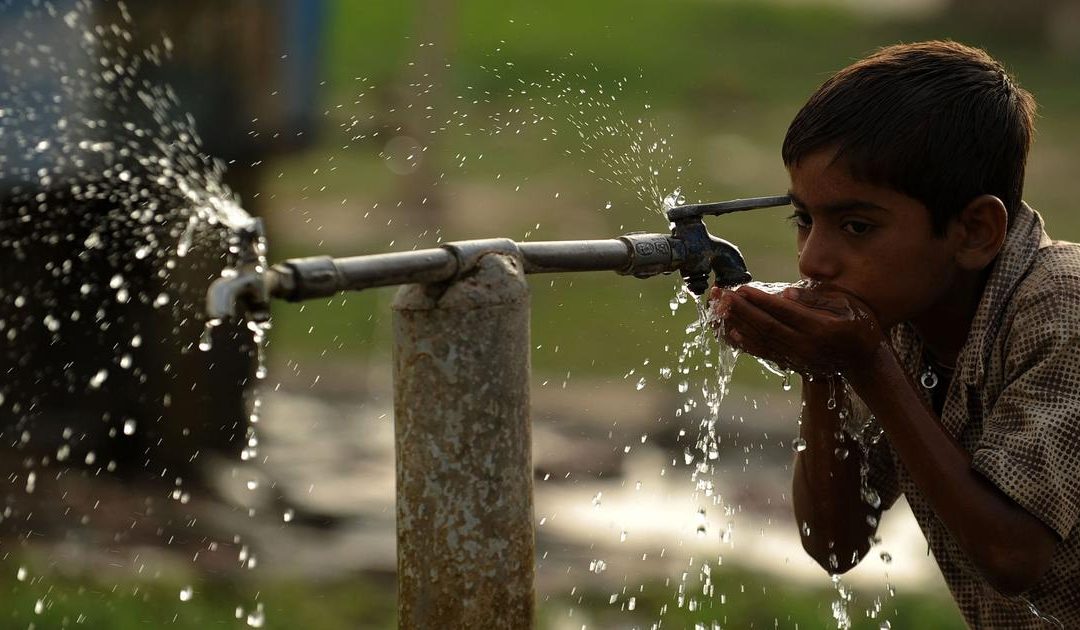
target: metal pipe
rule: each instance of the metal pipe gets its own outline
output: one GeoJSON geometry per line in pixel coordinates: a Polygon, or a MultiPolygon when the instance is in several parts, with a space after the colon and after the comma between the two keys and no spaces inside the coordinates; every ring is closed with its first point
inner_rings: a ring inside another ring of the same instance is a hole
{"type": "Polygon", "coordinates": [[[520,258],[526,274],[609,270],[627,274],[646,276],[675,271],[684,257],[682,249],[670,236],[662,234],[629,234],[616,239],[534,242],[516,243],[508,239],[486,239],[448,243],[439,248],[393,253],[340,258],[323,256],[288,260],[273,267],[271,273],[280,277],[271,286],[271,296],[296,301],[332,295],[337,292],[413,283],[426,284],[448,282],[470,271],[479,257],[497,251],[520,258]]]}
{"type": "Polygon", "coordinates": [[[619,239],[602,240],[557,241],[541,242],[525,242],[518,245],[522,253],[526,273],[544,273],[611,270],[618,271],[628,268],[631,263],[631,254],[627,243],[619,239]]]}
{"type": "Polygon", "coordinates": [[[394,302],[394,390],[398,556],[398,628],[525,630],[533,628],[534,574],[533,494],[529,408],[529,297],[521,264],[515,255],[499,251],[478,255],[470,273],[437,293],[418,283],[402,287],[394,302]]]}
{"type": "Polygon", "coordinates": [[[249,254],[242,258],[238,274],[216,280],[208,295],[208,315],[213,319],[241,316],[269,317],[269,298],[281,298],[292,301],[329,296],[338,292],[409,283],[444,284],[470,273],[479,257],[495,251],[515,257],[523,266],[525,273],[543,273],[609,270],[642,278],[679,270],[689,289],[700,296],[708,289],[710,274],[718,286],[731,286],[751,280],[740,252],[733,244],[710,235],[701,219],[704,214],[721,214],[790,203],[789,196],[774,196],[674,207],[666,214],[672,222],[672,234],[627,234],[615,239],[516,243],[508,239],[489,239],[457,242],[425,250],[343,258],[317,257],[289,260],[264,271],[257,255],[264,247],[260,223],[255,222],[238,236],[238,249],[249,254]]]}
{"type": "Polygon", "coordinates": [[[458,261],[452,252],[443,248],[340,258],[324,256],[288,260],[274,267],[273,272],[291,277],[293,281],[283,285],[280,291],[273,296],[292,301],[328,296],[341,291],[407,284],[443,282],[452,279],[458,271],[458,261]]]}

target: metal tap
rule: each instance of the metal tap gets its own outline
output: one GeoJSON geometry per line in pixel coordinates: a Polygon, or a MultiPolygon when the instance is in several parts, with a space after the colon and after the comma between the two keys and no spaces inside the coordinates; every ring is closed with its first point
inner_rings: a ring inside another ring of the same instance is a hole
{"type": "Polygon", "coordinates": [[[747,283],[751,279],[740,251],[734,244],[711,235],[706,228],[702,216],[709,215],[715,216],[754,209],[788,205],[791,197],[785,195],[742,199],[720,202],[678,206],[667,210],[667,217],[672,223],[672,237],[684,244],[687,254],[686,259],[678,268],[688,288],[696,295],[701,295],[708,289],[710,272],[714,273],[714,284],[723,288],[747,283]]]}
{"type": "Polygon", "coordinates": [[[264,227],[261,219],[253,218],[250,223],[234,231],[230,245],[230,252],[238,255],[235,268],[229,269],[210,285],[207,295],[207,315],[210,320],[221,320],[238,316],[254,321],[260,322],[269,320],[269,301],[272,294],[276,292],[276,285],[281,279],[278,274],[267,273],[264,266],[266,249],[264,227]]]}
{"type": "Polygon", "coordinates": [[[679,206],[666,211],[673,228],[671,234],[631,233],[614,239],[517,243],[508,239],[486,239],[448,243],[433,249],[342,258],[323,256],[287,260],[267,269],[264,262],[265,246],[261,221],[256,220],[240,231],[234,244],[241,259],[235,271],[225,274],[210,286],[206,309],[211,320],[241,316],[261,322],[269,317],[270,298],[298,301],[327,296],[343,291],[411,283],[434,284],[450,282],[471,271],[480,257],[492,253],[512,256],[520,261],[526,274],[606,270],[642,278],[679,271],[690,290],[699,296],[708,289],[711,273],[717,286],[727,287],[748,282],[751,278],[742,255],[734,244],[709,234],[701,217],[789,204],[787,195],[679,206]]]}

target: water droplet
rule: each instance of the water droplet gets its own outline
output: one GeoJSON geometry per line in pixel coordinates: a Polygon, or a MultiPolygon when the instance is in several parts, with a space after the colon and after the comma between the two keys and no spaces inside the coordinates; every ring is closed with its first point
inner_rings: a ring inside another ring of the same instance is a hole
{"type": "Polygon", "coordinates": [[[880,559],[886,564],[891,563],[892,559],[891,554],[886,551],[882,551],[880,554],[880,559]]]}
{"type": "Polygon", "coordinates": [[[291,508],[289,508],[284,511],[283,516],[283,521],[287,523],[293,521],[295,517],[295,511],[291,508]]]}
{"type": "Polygon", "coordinates": [[[41,614],[44,612],[45,606],[43,599],[37,599],[34,606],[34,610],[35,614],[41,614]]]}
{"type": "Polygon", "coordinates": [[[181,589],[179,593],[179,597],[180,601],[186,602],[191,600],[193,596],[193,587],[189,585],[181,589]]]}
{"type": "Polygon", "coordinates": [[[102,367],[102,370],[98,370],[96,374],[90,378],[90,389],[99,389],[105,381],[105,379],[109,377],[109,371],[102,367]]]}
{"type": "Polygon", "coordinates": [[[678,383],[677,388],[679,393],[684,393],[688,392],[689,388],[689,383],[684,380],[678,383]]]}
{"type": "Polygon", "coordinates": [[[264,627],[265,619],[265,615],[262,603],[258,603],[255,611],[252,612],[247,615],[246,622],[249,627],[258,628],[264,627]]]}
{"type": "Polygon", "coordinates": [[[792,388],[792,372],[786,372],[783,378],[782,385],[783,391],[790,391],[792,388]]]}
{"type": "Polygon", "coordinates": [[[60,329],[61,323],[57,318],[50,314],[44,317],[43,321],[46,328],[52,332],[56,332],[60,329]]]}
{"type": "Polygon", "coordinates": [[[644,377],[640,378],[635,387],[637,391],[639,391],[645,388],[646,384],[646,380],[644,377]]]}
{"type": "Polygon", "coordinates": [[[805,439],[798,437],[792,440],[791,445],[792,450],[796,452],[801,452],[806,450],[807,446],[805,439]]]}
{"type": "Polygon", "coordinates": [[[876,509],[880,507],[881,501],[877,491],[866,485],[864,485],[861,490],[861,494],[862,498],[867,504],[876,509]]]}
{"type": "Polygon", "coordinates": [[[20,566],[17,571],[16,576],[17,580],[21,582],[21,581],[25,581],[28,576],[28,572],[26,568],[20,566]]]}
{"type": "Polygon", "coordinates": [[[132,419],[125,419],[123,426],[122,431],[124,435],[130,436],[135,434],[137,426],[136,420],[132,419]]]}

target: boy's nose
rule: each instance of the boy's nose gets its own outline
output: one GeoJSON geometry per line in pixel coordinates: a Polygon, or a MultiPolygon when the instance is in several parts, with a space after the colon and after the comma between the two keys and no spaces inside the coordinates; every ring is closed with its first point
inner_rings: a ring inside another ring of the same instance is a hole
{"type": "Polygon", "coordinates": [[[835,281],[840,271],[839,259],[834,248],[825,240],[811,233],[806,239],[798,253],[798,266],[801,277],[819,281],[835,281]]]}

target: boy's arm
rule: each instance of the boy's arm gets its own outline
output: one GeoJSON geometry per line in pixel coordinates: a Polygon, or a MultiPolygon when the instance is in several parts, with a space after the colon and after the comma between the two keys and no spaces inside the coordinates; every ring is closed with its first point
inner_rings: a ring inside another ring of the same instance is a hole
{"type": "Polygon", "coordinates": [[[932,411],[928,409],[890,348],[882,344],[864,368],[849,370],[844,374],[854,390],[873,412],[888,436],[891,445],[934,512],[947,528],[966,555],[990,584],[1004,595],[1015,595],[1030,589],[1049,567],[1058,542],[1057,536],[1049,526],[1028,512],[971,466],[972,457],[955,441],[932,411]]]}
{"type": "Polygon", "coordinates": [[[840,444],[836,436],[841,423],[836,410],[843,407],[843,401],[829,410],[829,384],[823,379],[812,381],[803,379],[803,409],[800,435],[807,447],[796,454],[793,479],[793,507],[803,546],[809,555],[830,573],[843,573],[855,566],[870,548],[870,537],[874,535],[881,511],[872,507],[862,500],[860,466],[863,454],[849,442],[840,444]],[[848,456],[842,459],[836,455],[836,448],[850,448],[848,456]]]}
{"type": "MultiPolygon", "coordinates": [[[[842,293],[824,297],[795,292],[794,299],[775,296],[744,287],[737,292],[726,292],[719,308],[725,319],[729,341],[748,352],[813,373],[841,373],[875,415],[904,466],[935,512],[986,580],[1004,594],[1017,594],[1031,587],[1048,568],[1058,541],[1055,533],[972,468],[970,454],[963,450],[926,406],[877,327],[872,315],[842,293]],[[814,303],[812,307],[798,301],[803,298],[814,303]]],[[[813,488],[818,496],[831,488],[813,488]]]]}

